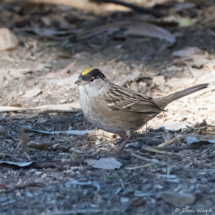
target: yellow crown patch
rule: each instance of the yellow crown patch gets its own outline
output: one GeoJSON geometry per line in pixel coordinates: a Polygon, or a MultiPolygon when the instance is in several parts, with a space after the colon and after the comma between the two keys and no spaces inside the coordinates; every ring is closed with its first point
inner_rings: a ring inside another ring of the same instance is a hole
{"type": "Polygon", "coordinates": [[[82,72],[82,76],[86,75],[87,74],[93,70],[93,68],[89,68],[87,69],[82,72]]]}

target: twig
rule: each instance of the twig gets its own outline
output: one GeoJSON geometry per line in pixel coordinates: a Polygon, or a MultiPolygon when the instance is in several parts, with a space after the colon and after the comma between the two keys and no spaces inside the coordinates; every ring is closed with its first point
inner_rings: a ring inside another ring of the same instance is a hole
{"type": "Polygon", "coordinates": [[[127,182],[139,174],[140,173],[137,173],[133,175],[125,180],[125,182],[127,182]]]}
{"type": "Polygon", "coordinates": [[[178,135],[174,138],[166,141],[163,143],[158,145],[158,147],[163,147],[172,143],[177,140],[185,137],[186,136],[179,134],[181,135],[178,135]]]}
{"type": "Polygon", "coordinates": [[[11,189],[9,188],[10,191],[14,189],[22,189],[28,187],[41,187],[45,186],[45,184],[41,182],[29,182],[27,183],[26,183],[22,185],[16,185],[12,188],[11,189]]]}
{"type": "Polygon", "coordinates": [[[167,165],[166,164],[165,162],[161,162],[153,159],[148,159],[143,157],[139,155],[133,154],[135,153],[131,153],[132,156],[136,157],[145,161],[152,162],[154,163],[163,165],[163,164],[167,165]]]}
{"type": "Polygon", "coordinates": [[[82,158],[80,159],[79,159],[72,161],[65,162],[57,161],[53,161],[41,162],[33,163],[29,166],[32,168],[38,169],[47,168],[54,168],[58,167],[58,168],[68,164],[71,165],[75,166],[78,165],[79,165],[84,162],[84,159],[82,158]]]}
{"type": "Polygon", "coordinates": [[[143,146],[141,149],[148,151],[154,152],[162,154],[171,155],[176,155],[176,154],[172,152],[168,152],[163,150],[158,150],[148,146],[143,146]]]}
{"type": "Polygon", "coordinates": [[[130,8],[135,11],[146,14],[150,14],[156,17],[157,18],[163,17],[164,15],[157,11],[152,9],[149,9],[137,6],[136,5],[125,2],[124,2],[117,0],[92,0],[90,1],[101,3],[111,3],[124,6],[130,8]]]}
{"type": "MultiPolygon", "coordinates": [[[[133,170],[134,169],[139,169],[148,167],[154,164],[155,163],[152,163],[144,165],[140,166],[130,167],[125,167],[125,169],[133,170]]],[[[129,179],[135,176],[135,175],[131,177],[127,180],[126,179],[126,183],[128,180],[131,180],[129,179]]]]}

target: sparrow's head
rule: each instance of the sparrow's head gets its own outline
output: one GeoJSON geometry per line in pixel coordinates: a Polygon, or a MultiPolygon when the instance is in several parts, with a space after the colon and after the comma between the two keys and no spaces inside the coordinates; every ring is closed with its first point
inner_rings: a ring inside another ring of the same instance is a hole
{"type": "Polygon", "coordinates": [[[104,82],[108,81],[104,74],[98,69],[93,68],[89,68],[85,70],[80,74],[80,75],[78,79],[75,83],[75,84],[80,85],[86,86],[87,85],[92,86],[92,87],[97,85],[101,85],[102,82],[104,82]]]}

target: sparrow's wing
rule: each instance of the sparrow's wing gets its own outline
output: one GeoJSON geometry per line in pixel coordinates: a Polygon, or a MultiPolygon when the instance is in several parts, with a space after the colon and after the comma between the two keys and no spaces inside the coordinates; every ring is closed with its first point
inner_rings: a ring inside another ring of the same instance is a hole
{"type": "Polygon", "coordinates": [[[105,93],[104,99],[106,102],[109,109],[115,111],[123,111],[136,112],[148,114],[154,113],[158,113],[162,111],[158,106],[154,103],[152,98],[141,94],[138,94],[127,89],[120,87],[116,85],[112,85],[112,86],[106,94],[105,93]]]}

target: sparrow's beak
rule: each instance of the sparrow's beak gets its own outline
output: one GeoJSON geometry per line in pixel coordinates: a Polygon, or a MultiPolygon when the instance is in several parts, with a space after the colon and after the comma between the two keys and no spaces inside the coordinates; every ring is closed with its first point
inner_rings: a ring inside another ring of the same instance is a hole
{"type": "Polygon", "coordinates": [[[75,84],[80,85],[84,85],[84,81],[80,78],[78,78],[78,79],[75,83],[75,84]]]}

